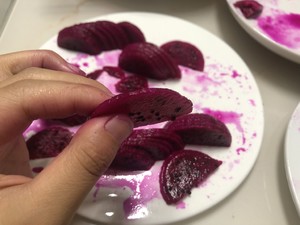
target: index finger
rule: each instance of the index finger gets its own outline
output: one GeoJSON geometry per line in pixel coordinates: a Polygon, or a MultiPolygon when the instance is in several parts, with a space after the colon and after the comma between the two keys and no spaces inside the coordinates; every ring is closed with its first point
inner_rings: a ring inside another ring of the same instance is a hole
{"type": "Polygon", "coordinates": [[[3,71],[0,72],[0,77],[7,77],[18,73],[27,68],[34,67],[44,68],[54,70],[82,75],[85,73],[75,66],[69,63],[56,53],[52,51],[48,50],[29,50],[27,51],[23,51],[15,53],[11,53],[0,56],[0,59],[3,71]]]}

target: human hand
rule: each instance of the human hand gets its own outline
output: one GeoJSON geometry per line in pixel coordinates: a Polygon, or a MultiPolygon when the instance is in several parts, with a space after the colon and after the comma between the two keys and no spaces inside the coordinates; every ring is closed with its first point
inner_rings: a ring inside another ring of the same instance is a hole
{"type": "Polygon", "coordinates": [[[84,73],[75,67],[70,65],[55,53],[48,51],[40,50],[38,51],[27,51],[0,56],[0,213],[0,224],[7,225],[23,224],[54,225],[67,224],[86,195],[97,180],[106,169],[114,157],[120,144],[130,133],[133,127],[132,122],[125,116],[120,115],[108,117],[94,118],[83,124],[64,151],[51,162],[40,174],[32,179],[28,151],[22,134],[32,121],[39,118],[64,118],[75,113],[88,114],[101,102],[111,97],[111,93],[100,83],[71,73],[83,74],[84,73]]]}

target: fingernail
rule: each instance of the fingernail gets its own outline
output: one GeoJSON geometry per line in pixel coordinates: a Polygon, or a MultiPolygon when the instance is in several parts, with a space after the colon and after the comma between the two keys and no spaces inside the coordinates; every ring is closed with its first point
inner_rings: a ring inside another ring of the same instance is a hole
{"type": "Polygon", "coordinates": [[[73,73],[84,76],[86,75],[84,71],[83,71],[78,67],[77,66],[70,63],[69,62],[67,66],[73,73]]]}
{"type": "Polygon", "coordinates": [[[105,129],[113,136],[118,140],[120,141],[120,143],[127,138],[132,131],[133,129],[133,124],[131,120],[127,116],[123,115],[116,115],[108,120],[105,124],[105,129]]]}

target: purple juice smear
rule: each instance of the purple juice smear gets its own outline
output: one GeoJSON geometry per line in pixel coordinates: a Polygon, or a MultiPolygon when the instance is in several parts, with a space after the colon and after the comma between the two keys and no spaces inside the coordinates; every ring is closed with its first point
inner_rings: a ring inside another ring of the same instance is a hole
{"type": "Polygon", "coordinates": [[[123,188],[127,187],[133,192],[123,203],[124,212],[127,219],[137,219],[145,217],[149,213],[147,207],[147,203],[156,198],[160,198],[159,186],[158,182],[158,176],[159,170],[147,171],[139,174],[127,175],[106,175],[102,176],[102,178],[98,180],[97,184],[95,185],[96,189],[93,196],[95,200],[98,194],[100,188],[104,187],[113,188],[123,188]]]}
{"type": "Polygon", "coordinates": [[[258,19],[258,25],[262,31],[268,35],[274,41],[287,47],[297,49],[295,48],[300,48],[300,14],[290,13],[291,14],[278,13],[274,13],[274,15],[270,16],[265,16],[258,19]]]}
{"type": "Polygon", "coordinates": [[[32,172],[36,173],[40,173],[44,168],[45,167],[34,167],[33,169],[32,167],[32,172]]]}

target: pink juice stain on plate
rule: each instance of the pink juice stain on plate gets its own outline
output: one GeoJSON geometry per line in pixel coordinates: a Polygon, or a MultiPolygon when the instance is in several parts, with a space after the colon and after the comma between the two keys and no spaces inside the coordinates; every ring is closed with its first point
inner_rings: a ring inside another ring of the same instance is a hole
{"type": "Polygon", "coordinates": [[[273,40],[278,43],[283,45],[289,48],[294,48],[292,49],[300,48],[300,14],[290,13],[290,14],[274,12],[273,15],[265,16],[260,17],[258,20],[258,24],[259,28],[273,40]]]}

